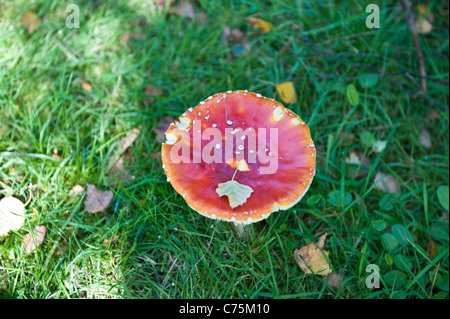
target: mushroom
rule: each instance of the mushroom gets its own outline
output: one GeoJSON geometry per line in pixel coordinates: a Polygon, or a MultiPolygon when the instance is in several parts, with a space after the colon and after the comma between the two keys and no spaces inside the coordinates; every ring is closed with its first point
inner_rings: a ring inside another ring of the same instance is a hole
{"type": "Polygon", "coordinates": [[[236,225],[241,226],[261,221],[276,211],[289,209],[300,201],[309,188],[315,175],[316,157],[316,150],[307,125],[299,116],[276,101],[248,91],[237,90],[216,94],[201,102],[198,106],[189,109],[179,117],[179,122],[172,123],[166,131],[166,140],[162,145],[162,162],[167,179],[192,209],[209,218],[232,222],[236,225]]]}

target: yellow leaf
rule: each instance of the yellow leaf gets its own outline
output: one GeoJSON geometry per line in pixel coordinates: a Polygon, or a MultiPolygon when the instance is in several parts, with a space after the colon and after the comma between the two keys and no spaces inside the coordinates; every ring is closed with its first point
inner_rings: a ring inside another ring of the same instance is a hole
{"type": "Polygon", "coordinates": [[[293,103],[296,101],[296,94],[293,82],[289,81],[291,82],[285,82],[277,84],[276,87],[277,91],[284,103],[288,104],[293,103]]]}
{"type": "Polygon", "coordinates": [[[81,84],[83,90],[88,92],[92,91],[92,85],[88,82],[87,81],[83,81],[81,84]]]}
{"type": "Polygon", "coordinates": [[[252,17],[248,17],[244,19],[254,27],[252,28],[258,29],[265,32],[269,32],[272,28],[272,25],[264,20],[258,18],[252,17]]]}
{"type": "Polygon", "coordinates": [[[25,10],[22,16],[22,23],[26,26],[29,33],[30,33],[34,32],[41,23],[41,21],[37,15],[33,12],[29,10],[25,10]]]}
{"type": "Polygon", "coordinates": [[[314,242],[299,249],[294,251],[294,257],[301,268],[304,272],[308,274],[313,273],[317,275],[326,275],[332,272],[329,263],[328,258],[329,252],[322,250],[327,234],[326,232],[323,236],[321,236],[317,244],[314,242]]]}

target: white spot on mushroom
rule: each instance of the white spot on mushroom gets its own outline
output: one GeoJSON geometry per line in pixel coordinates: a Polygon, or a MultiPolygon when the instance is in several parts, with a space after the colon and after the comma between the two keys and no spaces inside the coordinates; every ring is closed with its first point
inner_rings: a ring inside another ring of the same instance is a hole
{"type": "Polygon", "coordinates": [[[188,109],[189,112],[192,112],[193,110],[192,106],[191,108],[188,109]]]}
{"type": "Polygon", "coordinates": [[[217,99],[216,103],[218,103],[222,100],[219,99],[217,99]]]}
{"type": "Polygon", "coordinates": [[[230,90],[228,90],[227,93],[232,93],[232,91],[230,90]]]}
{"type": "Polygon", "coordinates": [[[280,121],[283,116],[283,110],[281,106],[278,106],[274,111],[272,117],[273,115],[273,119],[278,122],[279,121],[280,121]]]}
{"type": "Polygon", "coordinates": [[[297,118],[293,118],[292,121],[293,124],[296,125],[300,124],[300,120],[297,118]]]}
{"type": "Polygon", "coordinates": [[[222,98],[224,99],[228,96],[226,94],[223,94],[222,98]]]}
{"type": "Polygon", "coordinates": [[[262,95],[258,93],[257,92],[256,97],[258,97],[258,98],[262,97],[262,95]]]}
{"type": "Polygon", "coordinates": [[[233,123],[231,120],[227,120],[227,124],[230,125],[234,124],[233,123]]]}
{"type": "Polygon", "coordinates": [[[249,150],[249,152],[253,154],[255,152],[253,150],[249,150]]]}
{"type": "Polygon", "coordinates": [[[209,115],[204,118],[207,120],[208,120],[210,116],[211,115],[209,115]]]}
{"type": "Polygon", "coordinates": [[[215,148],[216,146],[216,149],[218,149],[222,146],[220,144],[216,144],[215,148]]]}
{"type": "Polygon", "coordinates": [[[201,100],[200,105],[202,105],[206,102],[202,101],[201,100]]]}
{"type": "Polygon", "coordinates": [[[212,98],[212,96],[210,96],[206,99],[209,100],[213,99],[212,98]]]}
{"type": "Polygon", "coordinates": [[[215,127],[213,128],[217,127],[217,124],[212,124],[212,127],[215,127]]]}
{"type": "Polygon", "coordinates": [[[246,136],[247,135],[243,135],[241,138],[241,140],[245,140],[246,136]]]}
{"type": "Polygon", "coordinates": [[[198,116],[201,116],[201,112],[198,112],[198,116]]]}
{"type": "Polygon", "coordinates": [[[235,154],[238,155],[241,153],[239,151],[235,151],[235,154]]]}
{"type": "Polygon", "coordinates": [[[248,217],[247,221],[250,222],[252,221],[252,217],[248,217]]]}
{"type": "Polygon", "coordinates": [[[169,177],[167,177],[167,182],[170,182],[171,178],[169,177]]]}
{"type": "Polygon", "coordinates": [[[176,144],[174,143],[178,140],[177,139],[175,135],[171,133],[167,133],[166,136],[166,142],[164,143],[171,145],[176,144]]]}
{"type": "Polygon", "coordinates": [[[244,148],[244,146],[243,145],[239,145],[238,148],[239,150],[243,150],[244,148]]]}

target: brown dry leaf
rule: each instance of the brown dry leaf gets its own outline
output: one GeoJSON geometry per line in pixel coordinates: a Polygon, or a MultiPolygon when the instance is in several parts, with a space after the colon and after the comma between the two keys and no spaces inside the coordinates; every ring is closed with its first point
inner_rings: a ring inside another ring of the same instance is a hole
{"type": "Polygon", "coordinates": [[[194,19],[195,17],[195,11],[193,5],[188,1],[183,1],[176,7],[175,14],[176,14],[181,17],[186,17],[190,19],[194,19]]]}
{"type": "Polygon", "coordinates": [[[313,273],[317,275],[327,275],[332,272],[329,264],[328,259],[329,252],[322,250],[326,239],[327,233],[326,233],[320,237],[317,244],[313,242],[305,246],[298,250],[294,250],[294,257],[301,268],[304,272],[308,274],[313,273]]]}
{"type": "Polygon", "coordinates": [[[22,16],[22,23],[24,24],[28,31],[30,33],[34,32],[38,27],[41,23],[41,21],[37,15],[32,11],[28,10],[25,10],[22,16]]]}
{"type": "Polygon", "coordinates": [[[103,191],[99,190],[93,185],[87,183],[87,195],[85,203],[86,209],[89,213],[94,213],[102,211],[108,206],[111,201],[113,197],[113,191],[103,191]]]}
{"type": "Polygon", "coordinates": [[[78,184],[74,186],[69,192],[69,194],[74,195],[74,196],[79,195],[83,192],[84,192],[84,188],[80,185],[79,186],[78,184]]]}
{"type": "Polygon", "coordinates": [[[260,30],[264,32],[268,32],[272,29],[272,25],[266,21],[259,18],[252,17],[248,17],[244,19],[251,24],[253,28],[260,30]]]}
{"type": "Polygon", "coordinates": [[[34,233],[28,233],[25,235],[22,243],[25,248],[26,253],[30,253],[34,251],[36,248],[42,244],[45,238],[46,233],[47,229],[46,226],[40,225],[42,226],[38,226],[34,229],[34,233]]]}
{"type": "Polygon", "coordinates": [[[420,136],[420,144],[424,147],[428,149],[431,148],[432,144],[431,143],[431,139],[430,135],[428,131],[424,129],[422,129],[420,136]]]}
{"type": "Polygon", "coordinates": [[[399,191],[398,186],[398,182],[396,178],[390,175],[388,175],[381,173],[377,173],[374,179],[375,188],[389,193],[398,193],[399,191]]]}
{"type": "Polygon", "coordinates": [[[344,280],[344,275],[343,277],[342,273],[331,273],[328,277],[327,281],[327,285],[336,288],[340,288],[344,280]]]}
{"type": "Polygon", "coordinates": [[[126,135],[127,136],[122,137],[119,144],[119,154],[123,154],[131,145],[137,138],[138,137],[140,133],[140,129],[136,128],[132,129],[134,130],[129,131],[126,135]]]}

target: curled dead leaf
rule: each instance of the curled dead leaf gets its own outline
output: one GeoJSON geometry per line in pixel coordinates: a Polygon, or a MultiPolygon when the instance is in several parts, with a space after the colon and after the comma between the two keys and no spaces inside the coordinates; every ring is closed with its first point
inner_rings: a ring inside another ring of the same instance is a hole
{"type": "Polygon", "coordinates": [[[103,191],[99,190],[93,185],[87,183],[87,197],[85,203],[86,210],[91,213],[94,213],[102,211],[108,206],[111,201],[113,197],[113,191],[103,191]]]}
{"type": "Polygon", "coordinates": [[[298,250],[294,250],[294,257],[297,262],[302,270],[307,274],[313,273],[317,275],[326,275],[333,272],[330,267],[328,259],[329,252],[322,250],[324,246],[325,241],[327,234],[326,233],[320,237],[318,242],[316,243],[313,242],[305,246],[298,250]]]}
{"type": "Polygon", "coordinates": [[[23,242],[22,242],[25,249],[26,253],[30,253],[32,252],[43,243],[46,233],[47,229],[46,226],[41,225],[36,227],[33,232],[29,233],[27,233],[24,237],[23,242]]]}
{"type": "Polygon", "coordinates": [[[397,193],[399,192],[397,179],[395,177],[391,175],[387,175],[379,172],[380,173],[377,173],[374,179],[375,188],[385,192],[392,193],[397,193]]]}

